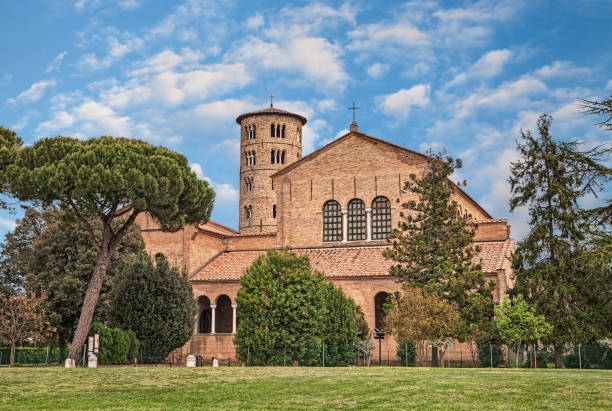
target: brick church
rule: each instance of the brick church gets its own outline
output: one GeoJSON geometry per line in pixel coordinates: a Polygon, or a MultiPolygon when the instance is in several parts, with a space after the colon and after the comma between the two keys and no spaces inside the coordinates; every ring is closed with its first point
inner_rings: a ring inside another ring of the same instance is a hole
{"type": "MultiPolygon", "coordinates": [[[[422,171],[427,163],[425,155],[360,132],[353,121],[348,133],[302,158],[302,128],[308,120],[300,115],[271,107],[266,109],[240,115],[236,120],[240,127],[241,154],[240,173],[239,232],[212,221],[202,225],[188,226],[176,233],[164,233],[152,218],[143,213],[138,219],[148,252],[152,257],[162,253],[170,262],[187,271],[198,306],[194,334],[188,343],[173,354],[176,361],[184,361],[187,354],[201,354],[204,358],[235,359],[233,340],[237,322],[236,296],[240,286],[239,281],[244,269],[267,250],[287,248],[299,254],[308,254],[313,267],[321,271],[361,307],[372,330],[382,322],[382,305],[388,294],[401,288],[401,284],[387,274],[391,263],[382,256],[390,230],[397,225],[402,204],[413,195],[401,189],[410,174],[422,171]]],[[[457,188],[456,199],[463,211],[471,214],[479,223],[475,241],[482,249],[477,257],[487,278],[496,281],[495,299],[500,301],[509,286],[511,272],[510,257],[515,243],[510,237],[510,228],[505,219],[495,219],[465,192],[457,188]]],[[[397,359],[395,341],[388,335],[383,342],[383,359],[392,361],[397,359]]],[[[378,361],[378,349],[373,352],[373,360],[378,361]]]]}

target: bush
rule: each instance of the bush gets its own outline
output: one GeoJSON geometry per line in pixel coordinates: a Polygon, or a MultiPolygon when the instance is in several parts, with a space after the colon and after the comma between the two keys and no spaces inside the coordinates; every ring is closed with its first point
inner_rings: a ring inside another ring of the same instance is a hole
{"type": "Polygon", "coordinates": [[[108,328],[97,322],[91,325],[90,335],[99,334],[100,339],[99,344],[98,363],[101,365],[113,365],[130,364],[137,355],[139,343],[134,333],[129,330],[122,330],[118,328],[108,328]]]}
{"type": "MultiPolygon", "coordinates": [[[[15,363],[30,365],[45,364],[57,364],[60,360],[60,351],[59,347],[50,347],[47,353],[47,347],[24,347],[15,349],[15,363]]],[[[0,351],[0,365],[8,365],[10,357],[10,348],[2,348],[0,351]]]]}
{"type": "MultiPolygon", "coordinates": [[[[580,351],[582,366],[582,368],[603,369],[612,369],[612,350],[606,347],[600,346],[581,346],[580,351]]],[[[575,346],[572,354],[564,356],[562,358],[563,365],[567,368],[579,368],[580,366],[578,346],[575,346]]]]}
{"type": "Polygon", "coordinates": [[[134,332],[141,345],[141,357],[143,363],[162,363],[171,351],[184,345],[192,335],[197,307],[193,295],[192,287],[186,276],[180,273],[177,268],[169,266],[168,261],[161,256],[154,263],[148,255],[142,253],[125,270],[111,292],[110,307],[110,324],[134,332]]]}
{"type": "Polygon", "coordinates": [[[492,355],[492,363],[493,367],[505,365],[505,361],[504,358],[501,344],[491,343],[479,343],[478,346],[478,359],[480,367],[491,367],[491,353],[492,355]]]}
{"type": "Polygon", "coordinates": [[[412,342],[408,342],[406,343],[398,344],[398,348],[397,353],[400,358],[402,366],[416,366],[416,345],[412,342]]]}

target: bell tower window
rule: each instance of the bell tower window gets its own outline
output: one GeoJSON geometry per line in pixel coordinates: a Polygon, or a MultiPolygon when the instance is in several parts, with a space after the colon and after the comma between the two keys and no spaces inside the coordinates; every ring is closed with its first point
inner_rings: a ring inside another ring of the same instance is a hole
{"type": "Polygon", "coordinates": [[[276,218],[277,216],[277,206],[275,205],[273,205],[272,214],[273,214],[273,218],[276,218]]]}

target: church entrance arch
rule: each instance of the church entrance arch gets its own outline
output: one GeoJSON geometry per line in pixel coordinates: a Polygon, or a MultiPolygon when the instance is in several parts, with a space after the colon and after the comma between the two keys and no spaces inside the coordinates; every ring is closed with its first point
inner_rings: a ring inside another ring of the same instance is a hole
{"type": "Polygon", "coordinates": [[[198,299],[198,314],[199,312],[198,321],[198,333],[211,333],[212,312],[209,298],[205,296],[200,296],[198,299]]]}
{"type": "Polygon", "coordinates": [[[233,312],[231,300],[228,296],[223,294],[218,297],[216,301],[215,320],[216,329],[215,332],[218,333],[232,333],[233,312]]]}

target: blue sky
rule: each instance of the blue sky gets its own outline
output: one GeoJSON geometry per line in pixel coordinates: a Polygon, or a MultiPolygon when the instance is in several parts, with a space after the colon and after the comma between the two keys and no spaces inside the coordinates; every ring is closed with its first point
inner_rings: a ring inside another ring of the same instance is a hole
{"type": "MultiPolygon", "coordinates": [[[[354,100],[361,108],[356,117],[361,131],[415,150],[442,149],[465,162],[458,176],[468,180],[467,191],[495,217],[509,217],[514,237],[520,237],[526,230],[526,211],[508,214],[508,163],[518,157],[513,146],[521,128],[533,130],[539,113],[548,111],[554,118],[552,133],[558,139],[579,139],[591,145],[609,140],[611,136],[592,125],[595,120],[580,113],[577,98],[600,98],[612,94],[612,1],[390,2],[353,1],[301,2],[187,0],[182,3],[158,0],[74,0],[0,2],[0,45],[5,61],[0,67],[0,125],[14,129],[28,144],[44,136],[67,135],[85,138],[106,135],[140,138],[184,153],[200,177],[210,180],[218,195],[212,219],[236,229],[238,208],[239,129],[234,120],[239,113],[266,107],[269,93],[275,94],[275,106],[305,115],[309,120],[304,130],[304,155],[344,134],[352,118],[348,108],[354,100]]],[[[18,215],[0,215],[0,234],[11,228],[18,215]]]]}

